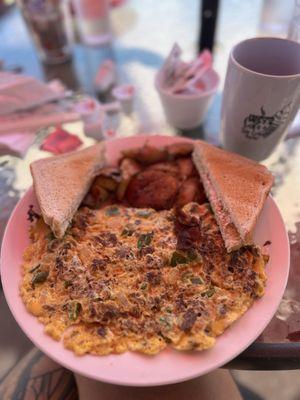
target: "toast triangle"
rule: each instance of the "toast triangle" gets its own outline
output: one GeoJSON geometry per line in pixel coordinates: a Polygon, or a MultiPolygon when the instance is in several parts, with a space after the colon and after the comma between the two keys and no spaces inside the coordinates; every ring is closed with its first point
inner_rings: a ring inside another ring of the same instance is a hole
{"type": "Polygon", "coordinates": [[[216,147],[203,141],[197,141],[194,148],[193,159],[203,182],[204,187],[213,209],[228,251],[236,249],[243,245],[252,243],[252,236],[256,223],[273,183],[273,177],[266,167],[254,161],[241,156],[216,147]]]}
{"type": "Polygon", "coordinates": [[[54,234],[58,238],[62,238],[66,230],[81,202],[89,189],[93,179],[97,173],[105,164],[105,146],[103,141],[85,149],[63,155],[46,158],[35,161],[30,165],[34,188],[44,221],[50,226],[54,234]]]}

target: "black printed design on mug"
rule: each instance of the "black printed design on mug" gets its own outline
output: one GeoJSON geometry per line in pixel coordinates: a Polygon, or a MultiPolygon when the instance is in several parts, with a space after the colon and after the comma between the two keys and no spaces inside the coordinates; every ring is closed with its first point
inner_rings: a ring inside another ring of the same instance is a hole
{"type": "Polygon", "coordinates": [[[261,108],[261,115],[251,114],[244,119],[244,123],[241,131],[245,134],[247,138],[256,140],[260,138],[260,137],[265,138],[272,134],[279,126],[285,123],[291,110],[291,103],[289,103],[279,111],[278,111],[272,116],[267,116],[263,106],[261,108]]]}

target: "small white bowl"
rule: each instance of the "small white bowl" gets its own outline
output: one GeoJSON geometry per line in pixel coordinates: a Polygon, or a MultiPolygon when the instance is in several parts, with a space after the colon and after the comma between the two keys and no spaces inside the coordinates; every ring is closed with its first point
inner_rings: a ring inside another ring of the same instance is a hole
{"type": "Polygon", "coordinates": [[[161,74],[159,71],[155,78],[155,85],[160,97],[167,121],[173,126],[180,129],[191,129],[199,126],[202,122],[211,104],[218,87],[220,79],[216,71],[212,69],[207,70],[201,78],[202,82],[210,89],[194,94],[173,94],[163,87],[161,83],[161,74]]]}

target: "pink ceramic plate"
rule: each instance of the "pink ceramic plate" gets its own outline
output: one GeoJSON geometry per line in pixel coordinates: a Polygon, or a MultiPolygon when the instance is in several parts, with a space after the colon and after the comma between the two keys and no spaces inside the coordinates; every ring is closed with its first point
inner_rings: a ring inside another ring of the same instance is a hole
{"type": "MultiPolygon", "coordinates": [[[[270,260],[267,266],[268,279],[265,296],[256,302],[246,314],[236,322],[219,337],[214,348],[201,352],[180,352],[169,349],[155,356],[147,356],[130,352],[120,355],[112,355],[100,357],[88,355],[80,357],[65,349],[61,343],[53,340],[43,332],[43,325],[34,317],[27,312],[22,302],[18,292],[21,276],[22,253],[29,242],[28,235],[29,222],[26,220],[28,207],[32,203],[37,210],[38,208],[32,187],[18,203],[9,221],[2,244],[1,261],[1,273],[4,292],[9,306],[17,322],[34,344],[50,357],[67,368],[87,377],[107,382],[124,385],[144,386],[169,384],[197,377],[223,365],[235,357],[245,349],[259,336],[271,319],[278,306],[287,282],[289,266],[289,247],[287,235],[281,215],[273,199],[268,198],[257,226],[255,237],[258,244],[262,245],[268,240],[272,241],[269,247],[270,260]]],[[[157,136],[139,137],[119,139],[107,143],[111,161],[115,162],[121,150],[128,147],[139,146],[147,140],[152,144],[160,146],[178,141],[186,141],[188,139],[157,136]]]]}

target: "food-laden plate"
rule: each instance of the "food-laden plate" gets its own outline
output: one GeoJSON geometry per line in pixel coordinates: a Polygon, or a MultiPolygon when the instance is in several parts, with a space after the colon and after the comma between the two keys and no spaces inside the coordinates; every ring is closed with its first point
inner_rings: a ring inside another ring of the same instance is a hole
{"type": "MultiPolygon", "coordinates": [[[[19,288],[21,281],[21,269],[23,252],[29,243],[28,232],[27,210],[31,204],[38,211],[38,205],[33,190],[29,190],[16,206],[8,224],[3,241],[1,256],[1,272],[4,291],[9,306],[15,318],[23,330],[34,343],[45,353],[64,366],[80,374],[99,380],[118,384],[142,386],[157,385],[178,382],[204,374],[224,364],[236,356],[254,341],[264,329],[272,317],[276,310],[284,291],[287,281],[289,265],[289,250],[288,241],[284,225],[279,211],[273,199],[268,197],[256,227],[255,234],[255,242],[262,247],[266,242],[270,259],[266,267],[267,283],[264,296],[255,302],[247,312],[218,338],[215,345],[212,349],[199,352],[181,352],[168,348],[154,356],[149,356],[131,352],[116,355],[112,354],[100,357],[89,355],[79,357],[65,348],[61,342],[56,342],[44,332],[44,326],[32,315],[28,313],[19,294],[19,288]]],[[[186,142],[188,139],[157,136],[140,136],[132,138],[118,139],[107,143],[108,158],[111,164],[116,164],[121,152],[125,149],[142,146],[147,140],[149,145],[160,147],[176,142],[186,142]]]]}

